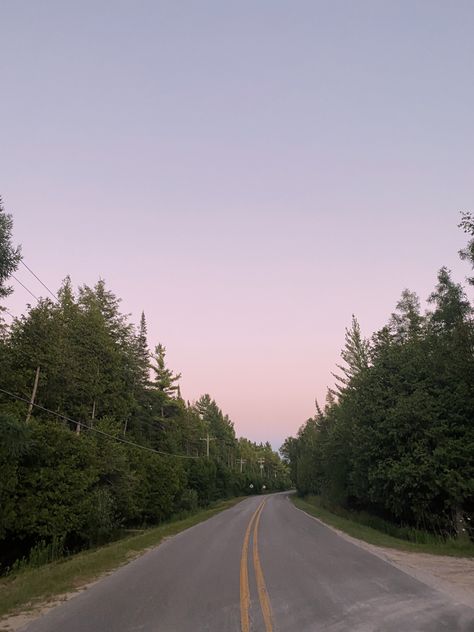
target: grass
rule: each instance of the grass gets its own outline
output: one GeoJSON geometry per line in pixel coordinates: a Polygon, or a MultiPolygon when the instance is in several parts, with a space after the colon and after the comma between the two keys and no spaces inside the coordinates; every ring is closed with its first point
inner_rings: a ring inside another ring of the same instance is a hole
{"type": "Polygon", "coordinates": [[[467,536],[454,539],[443,540],[435,535],[413,529],[401,528],[364,512],[351,512],[342,508],[328,509],[317,496],[309,496],[303,499],[294,495],[290,497],[295,506],[316,517],[329,525],[342,531],[351,536],[371,544],[406,551],[461,557],[474,557],[474,545],[467,536]]]}
{"type": "Polygon", "coordinates": [[[149,548],[157,545],[165,538],[176,534],[211,517],[220,512],[237,504],[243,498],[236,498],[219,502],[207,509],[200,511],[185,518],[166,523],[154,528],[147,529],[136,535],[130,536],[93,550],[89,550],[38,568],[28,568],[15,572],[0,580],[0,617],[17,613],[34,607],[62,594],[73,591],[86,584],[130,561],[149,548]]]}

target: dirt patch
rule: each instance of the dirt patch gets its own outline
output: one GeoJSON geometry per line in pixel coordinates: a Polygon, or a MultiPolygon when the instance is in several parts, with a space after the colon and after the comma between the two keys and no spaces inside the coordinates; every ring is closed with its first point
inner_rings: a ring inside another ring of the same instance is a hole
{"type": "Polygon", "coordinates": [[[76,590],[56,596],[47,602],[43,602],[33,605],[28,609],[24,609],[16,614],[8,615],[0,619],[0,632],[16,632],[32,621],[36,619],[55,607],[77,595],[78,593],[86,590],[102,579],[106,575],[110,574],[109,572],[93,581],[81,586],[76,590]]]}
{"type": "Polygon", "coordinates": [[[436,588],[448,593],[456,599],[463,602],[472,607],[474,600],[474,560],[470,558],[461,558],[400,551],[383,547],[372,547],[378,550],[379,555],[398,567],[436,588]]]}

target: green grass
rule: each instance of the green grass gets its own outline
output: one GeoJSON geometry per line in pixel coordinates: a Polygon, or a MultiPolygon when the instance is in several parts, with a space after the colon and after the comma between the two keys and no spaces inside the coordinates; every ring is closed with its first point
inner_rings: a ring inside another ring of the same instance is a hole
{"type": "Polygon", "coordinates": [[[309,496],[303,499],[291,494],[290,498],[295,506],[320,519],[324,522],[356,538],[371,544],[407,551],[461,557],[474,557],[474,545],[467,536],[456,539],[443,540],[429,533],[398,527],[364,512],[352,512],[339,508],[331,510],[323,505],[320,498],[316,496],[309,496]],[[374,529],[374,524],[380,527],[374,529]]]}
{"type": "Polygon", "coordinates": [[[219,502],[209,508],[198,512],[188,517],[145,530],[136,535],[130,536],[96,549],[83,552],[38,568],[28,568],[9,575],[0,580],[0,617],[29,609],[41,603],[46,602],[59,595],[73,591],[86,584],[126,563],[147,549],[157,545],[165,538],[176,534],[240,502],[242,497],[219,502]]]}

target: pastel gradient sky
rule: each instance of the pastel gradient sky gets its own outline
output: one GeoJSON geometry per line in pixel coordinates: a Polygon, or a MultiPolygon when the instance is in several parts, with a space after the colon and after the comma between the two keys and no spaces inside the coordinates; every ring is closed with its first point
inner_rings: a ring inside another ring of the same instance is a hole
{"type": "MultiPolygon", "coordinates": [[[[467,240],[457,227],[460,210],[474,209],[474,3],[470,1],[277,1],[70,1],[0,0],[0,190],[7,210],[14,215],[14,239],[22,244],[25,261],[54,290],[68,272],[75,284],[94,283],[100,275],[123,300],[123,307],[137,323],[143,308],[148,319],[150,344],[165,343],[171,368],[182,372],[182,395],[191,401],[208,391],[235,423],[237,433],[257,441],[269,439],[276,448],[314,412],[314,398],[324,399],[353,312],[366,335],[385,324],[405,286],[426,298],[435,284],[437,269],[446,264],[460,282],[469,272],[456,253],[467,240]]],[[[19,315],[31,299],[18,285],[6,304],[19,315]]],[[[40,285],[23,268],[17,274],[35,293],[44,294],[40,285]]]]}

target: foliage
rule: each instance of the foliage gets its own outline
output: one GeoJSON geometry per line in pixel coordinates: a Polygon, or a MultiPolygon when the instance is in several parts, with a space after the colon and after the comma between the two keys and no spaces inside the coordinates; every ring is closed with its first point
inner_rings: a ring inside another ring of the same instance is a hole
{"type": "Polygon", "coordinates": [[[21,259],[21,251],[20,247],[14,247],[11,242],[12,235],[13,221],[11,215],[5,213],[2,202],[2,199],[0,195],[0,298],[3,298],[11,294],[12,288],[4,284],[16,269],[21,259]]]}
{"type": "MultiPolygon", "coordinates": [[[[280,451],[289,465],[292,479],[300,495],[317,494],[327,503],[354,511],[364,511],[410,532],[425,531],[445,539],[468,532],[473,539],[474,505],[474,327],[471,306],[462,287],[452,280],[449,270],[441,267],[435,288],[428,298],[429,311],[422,315],[418,296],[405,289],[388,324],[366,341],[362,338],[357,320],[353,317],[352,326],[346,333],[345,346],[341,354],[345,364],[339,367],[342,372],[330,403],[323,412],[317,404],[316,414],[303,425],[295,438],[289,436],[280,451]]],[[[474,235],[472,216],[464,215],[463,228],[474,235]]],[[[474,263],[471,241],[462,255],[474,263]]]]}
{"type": "Polygon", "coordinates": [[[88,583],[126,563],[151,547],[158,545],[164,538],[172,536],[215,515],[221,511],[234,505],[242,499],[235,499],[222,501],[183,519],[175,520],[144,530],[140,529],[106,546],[87,550],[71,555],[57,563],[43,565],[47,560],[55,561],[60,553],[61,542],[39,543],[32,552],[31,558],[19,561],[6,577],[0,578],[0,617],[8,613],[13,613],[24,607],[30,608],[55,596],[74,591],[80,586],[88,583]]]}
{"type": "MultiPolygon", "coordinates": [[[[75,290],[69,277],[65,278],[57,294],[58,302],[42,298],[0,335],[0,382],[3,389],[29,401],[38,366],[39,382],[32,416],[27,424],[27,404],[0,391],[0,504],[0,565],[11,567],[15,559],[46,560],[62,546],[69,552],[113,540],[124,528],[162,523],[176,513],[195,510],[221,498],[269,489],[282,489],[289,484],[286,467],[271,447],[236,438],[232,422],[208,394],[191,405],[182,399],[179,386],[180,376],[167,366],[165,346],[157,344],[153,355],[148,347],[146,318],[143,312],[137,329],[120,310],[120,300],[101,279],[93,286],[84,285],[75,290]],[[211,436],[209,459],[204,438],[211,436]],[[240,473],[239,457],[246,460],[244,471],[240,473]],[[265,458],[263,471],[256,460],[265,458]]],[[[0,211],[0,252],[3,258],[0,270],[0,286],[19,261],[19,250],[10,247],[11,218],[0,211]]]]}
{"type": "Polygon", "coordinates": [[[327,524],[356,538],[375,545],[413,552],[419,552],[460,557],[474,557],[474,543],[467,537],[442,539],[437,535],[410,527],[401,527],[365,511],[358,511],[347,509],[324,500],[320,497],[309,495],[303,499],[295,495],[290,498],[297,507],[322,520],[327,524]]]}

